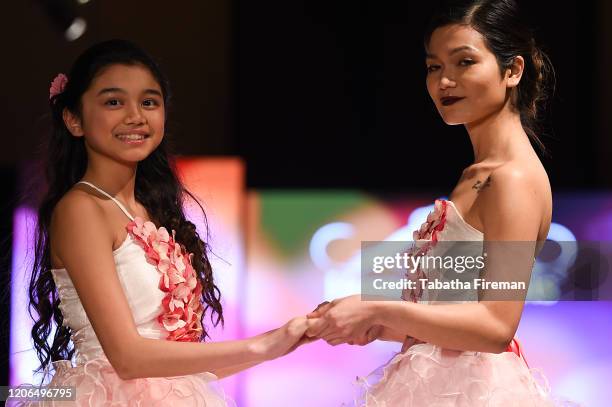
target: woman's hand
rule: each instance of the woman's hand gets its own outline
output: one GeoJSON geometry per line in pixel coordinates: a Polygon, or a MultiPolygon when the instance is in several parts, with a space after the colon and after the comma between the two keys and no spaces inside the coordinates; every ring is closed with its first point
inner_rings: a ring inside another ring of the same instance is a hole
{"type": "Polygon", "coordinates": [[[364,345],[373,341],[381,334],[383,328],[378,328],[374,322],[375,317],[375,313],[372,306],[373,302],[362,301],[360,295],[355,295],[331,301],[319,305],[316,310],[307,315],[313,320],[306,332],[307,336],[312,337],[318,337],[324,339],[331,345],[337,345],[343,343],[350,343],[364,345]]]}
{"type": "MultiPolygon", "coordinates": [[[[385,331],[383,325],[374,325],[369,328],[365,335],[361,337],[352,338],[346,341],[347,344],[352,345],[364,346],[378,339],[383,340],[382,336],[385,331]]],[[[333,346],[337,343],[333,342],[329,344],[333,346]]]]}
{"type": "Polygon", "coordinates": [[[264,360],[271,360],[285,355],[293,351],[303,344],[311,342],[319,338],[311,338],[306,336],[305,332],[309,325],[307,317],[295,317],[289,321],[283,326],[259,335],[253,338],[253,343],[252,348],[255,353],[264,360]]]}

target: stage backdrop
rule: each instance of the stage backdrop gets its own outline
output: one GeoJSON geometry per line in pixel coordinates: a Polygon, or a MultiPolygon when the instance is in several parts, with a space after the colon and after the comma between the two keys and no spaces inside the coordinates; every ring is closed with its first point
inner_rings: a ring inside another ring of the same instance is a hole
{"type": "MultiPolygon", "coordinates": [[[[412,240],[411,232],[423,222],[435,198],[445,198],[431,193],[398,192],[391,196],[358,191],[268,190],[246,190],[244,184],[244,165],[237,159],[182,158],[179,163],[179,170],[189,189],[199,197],[208,216],[211,246],[214,252],[211,258],[222,293],[226,319],[225,329],[211,329],[212,340],[227,340],[254,335],[278,327],[294,316],[306,314],[322,301],[360,292],[360,242],[367,240],[412,240]]],[[[517,334],[525,348],[530,367],[541,369],[555,393],[592,406],[605,406],[604,391],[612,375],[612,356],[606,342],[612,335],[612,302],[563,302],[551,301],[546,303],[527,303],[517,334]]],[[[391,358],[400,348],[399,344],[376,342],[366,347],[341,346],[331,347],[320,341],[305,346],[284,358],[275,360],[221,381],[226,393],[237,401],[238,406],[258,407],[293,406],[340,406],[343,402],[350,406],[357,388],[354,383],[357,376],[365,376],[391,358]]],[[[15,232],[12,281],[11,384],[33,382],[32,371],[37,365],[29,335],[31,323],[25,312],[28,265],[31,261],[28,239],[32,234],[35,217],[31,208],[21,207],[15,213],[15,232]]],[[[612,194],[568,192],[554,195],[554,210],[549,239],[559,241],[612,240],[612,194]]],[[[563,282],[563,274],[555,281],[547,280],[547,263],[537,262],[532,277],[533,286],[546,287],[554,293],[563,282]]],[[[197,224],[202,237],[206,228],[192,204],[188,204],[187,213],[197,224]]]]}

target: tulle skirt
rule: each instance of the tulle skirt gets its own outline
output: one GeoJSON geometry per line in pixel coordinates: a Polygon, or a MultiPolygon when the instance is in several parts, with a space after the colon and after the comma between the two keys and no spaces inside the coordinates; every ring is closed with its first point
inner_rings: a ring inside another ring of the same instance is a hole
{"type": "Polygon", "coordinates": [[[11,402],[10,406],[51,406],[55,407],[64,406],[126,407],[147,406],[155,407],[159,406],[196,407],[221,407],[234,406],[233,402],[225,397],[222,390],[216,386],[214,382],[217,378],[214,374],[208,373],[169,377],[140,378],[124,380],[119,377],[106,358],[100,357],[75,367],[67,360],[53,362],[55,373],[52,379],[46,386],[76,386],[76,401],[65,401],[11,402]]]}
{"type": "Polygon", "coordinates": [[[485,407],[576,406],[577,404],[564,400],[553,399],[546,378],[536,369],[529,369],[525,361],[514,352],[503,352],[498,354],[481,352],[466,352],[444,349],[428,343],[419,343],[396,355],[386,364],[365,378],[357,378],[358,396],[355,402],[355,406],[380,407],[485,407]]]}

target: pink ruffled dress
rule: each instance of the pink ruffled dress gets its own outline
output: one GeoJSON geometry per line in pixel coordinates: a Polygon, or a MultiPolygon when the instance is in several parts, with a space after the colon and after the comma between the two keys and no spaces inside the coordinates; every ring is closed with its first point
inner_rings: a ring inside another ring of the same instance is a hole
{"type": "MultiPolygon", "coordinates": [[[[536,369],[529,369],[518,340],[514,338],[506,351],[498,354],[485,352],[449,350],[411,337],[407,337],[400,352],[384,365],[366,377],[356,379],[360,394],[355,402],[356,406],[379,407],[515,407],[577,405],[568,401],[553,398],[545,377],[536,369]]],[[[436,200],[434,208],[420,228],[413,233],[413,238],[419,245],[435,251],[435,244],[439,241],[483,241],[484,235],[464,220],[452,201],[436,200]]],[[[428,304],[427,293],[407,289],[402,296],[403,300],[428,304]]],[[[478,252],[474,256],[482,255],[482,246],[478,252]]],[[[424,272],[419,269],[416,274],[424,272]]],[[[423,275],[416,278],[428,277],[423,275]]],[[[459,303],[468,301],[454,301],[459,303]]]]}
{"type": "MultiPolygon", "coordinates": [[[[156,228],[154,224],[137,217],[132,217],[119,201],[89,182],[82,181],[112,199],[131,220],[126,227],[128,234],[122,245],[113,252],[117,272],[138,330],[141,336],[152,339],[197,342],[202,332],[200,317],[203,311],[200,301],[202,288],[196,277],[191,260],[192,254],[187,255],[184,249],[164,227],[156,228]]],[[[218,378],[210,372],[181,376],[141,378],[123,380],[118,376],[105,355],[66,270],[53,268],[52,272],[60,297],[60,308],[64,317],[63,324],[72,328],[72,339],[75,349],[75,360],[60,360],[52,363],[55,373],[47,386],[76,386],[76,401],[60,402],[53,401],[21,403],[14,403],[9,405],[46,406],[190,406],[223,407],[233,404],[214,383],[218,378]]]]}

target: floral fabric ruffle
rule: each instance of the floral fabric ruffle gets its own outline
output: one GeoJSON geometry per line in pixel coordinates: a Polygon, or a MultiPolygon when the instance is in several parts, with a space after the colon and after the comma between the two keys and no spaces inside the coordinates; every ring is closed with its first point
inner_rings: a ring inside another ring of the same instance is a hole
{"type": "Polygon", "coordinates": [[[152,222],[137,217],[125,227],[144,250],[148,262],[155,265],[160,274],[159,289],[167,293],[162,301],[163,313],[159,315],[158,321],[169,333],[166,340],[195,342],[199,341],[203,331],[201,321],[203,307],[201,303],[202,293],[202,288],[192,264],[193,253],[187,254],[185,248],[175,240],[175,230],[171,236],[164,227],[157,228],[152,222]]]}
{"type": "Polygon", "coordinates": [[[75,394],[76,400],[71,401],[7,402],[7,406],[34,407],[58,407],[62,406],[83,407],[160,407],[164,406],[183,407],[225,407],[229,405],[234,406],[233,402],[225,397],[222,390],[213,383],[217,378],[213,373],[204,373],[181,376],[166,377],[139,378],[128,380],[124,380],[119,377],[107,359],[101,357],[87,362],[82,365],[73,367],[70,361],[64,360],[53,362],[55,373],[48,386],[74,386],[76,390],[75,394]]]}
{"type": "Polygon", "coordinates": [[[355,402],[355,406],[380,407],[527,407],[578,406],[570,401],[557,399],[552,396],[546,378],[536,369],[529,369],[522,359],[513,352],[503,352],[498,354],[482,352],[466,352],[444,349],[428,343],[422,343],[411,346],[406,352],[396,354],[388,363],[365,378],[358,378],[356,384],[360,392],[355,402]]]}

